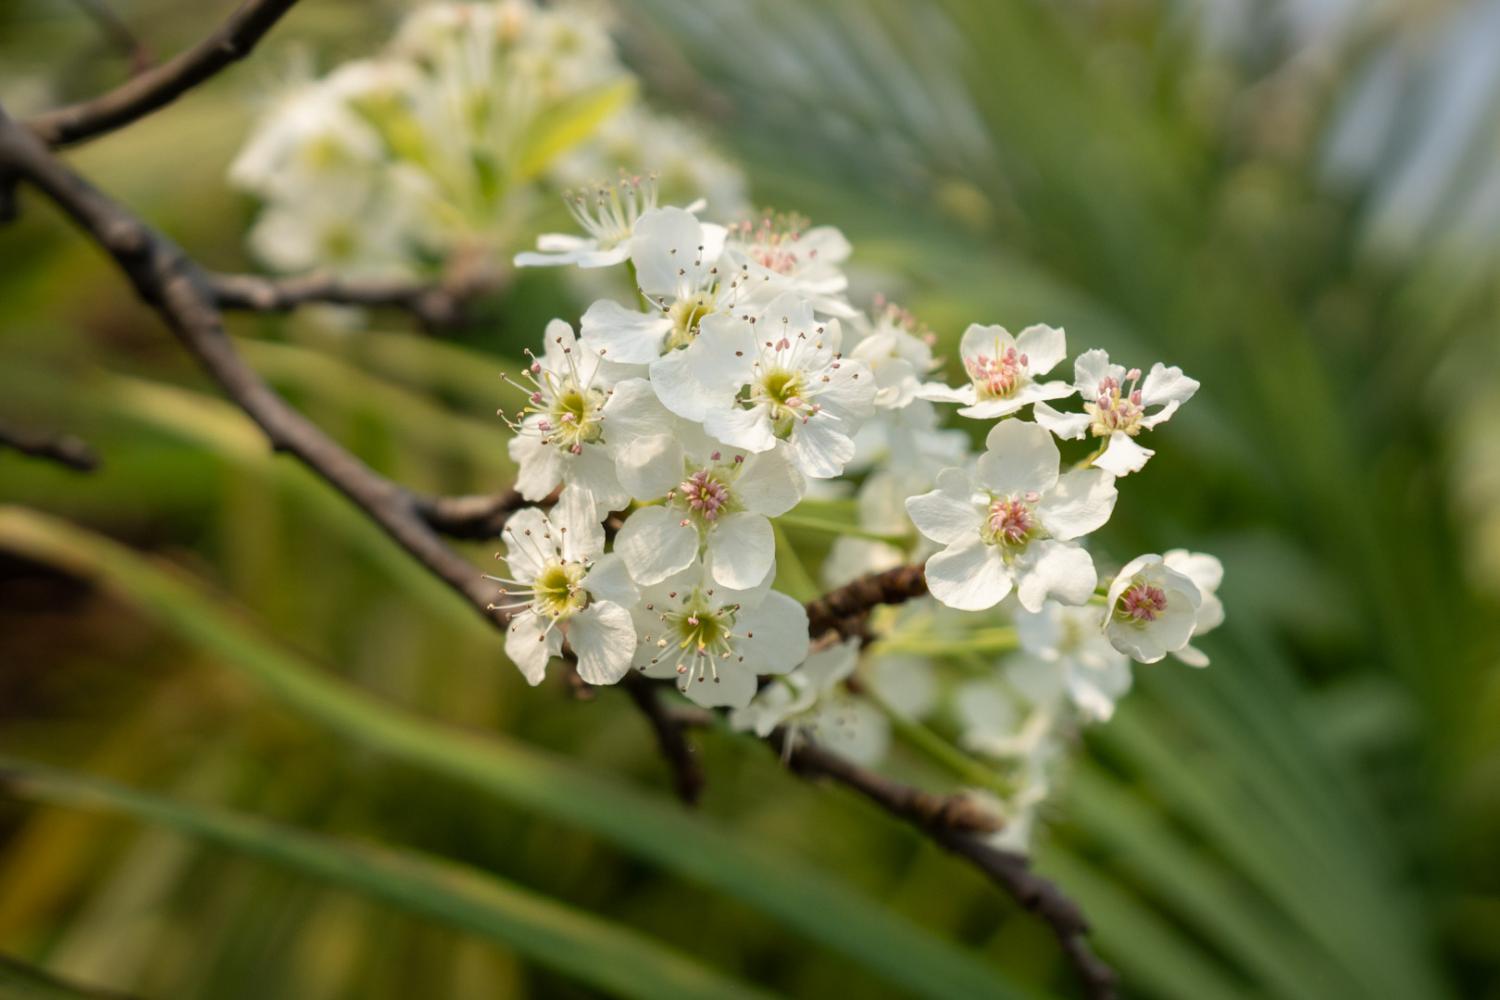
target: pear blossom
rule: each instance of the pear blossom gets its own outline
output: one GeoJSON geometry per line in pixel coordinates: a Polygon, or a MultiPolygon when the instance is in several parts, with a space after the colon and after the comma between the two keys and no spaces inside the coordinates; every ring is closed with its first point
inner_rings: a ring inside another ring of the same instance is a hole
{"type": "Polygon", "coordinates": [[[1153,663],[1187,646],[1197,624],[1202,595],[1191,577],[1167,565],[1161,555],[1148,554],[1137,557],[1122,568],[1109,587],[1106,603],[1107,614],[1101,628],[1115,648],[1141,663],[1153,663]]]}
{"type": "Polygon", "coordinates": [[[1150,430],[1170,419],[1177,409],[1194,395],[1200,384],[1177,368],[1156,363],[1142,381],[1141,370],[1110,363],[1107,352],[1094,348],[1076,359],[1074,387],[1084,400],[1083,413],[1062,413],[1043,403],[1034,408],[1035,419],[1061,438],[1072,440],[1088,435],[1106,440],[1102,451],[1092,461],[1093,465],[1121,477],[1140,470],[1154,453],[1133,440],[1144,430],[1150,430]]]}
{"type": "Polygon", "coordinates": [[[1011,420],[998,423],[990,432],[973,474],[957,467],[945,470],[937,477],[937,490],[907,500],[907,511],[921,534],[946,547],[927,561],[925,573],[931,594],[944,604],[962,610],[984,610],[995,606],[1014,589],[1021,606],[1038,612],[1050,595],[1067,604],[1084,604],[1094,590],[1098,578],[1090,555],[1074,541],[1106,523],[1118,498],[1112,475],[1096,469],[1074,470],[1059,476],[1059,452],[1049,433],[1034,423],[1011,420]]]}
{"type": "Polygon", "coordinates": [[[648,676],[674,679],[680,692],[702,707],[745,707],[756,693],[758,674],[785,674],[804,662],[809,650],[808,619],[802,604],[766,585],[742,591],[715,584],[707,565],[697,564],[659,583],[644,587],[632,612],[639,640],[635,648],[633,667],[648,676]]]}
{"type": "Polygon", "coordinates": [[[1001,326],[970,324],[960,341],[960,353],[970,384],[955,389],[940,383],[925,383],[916,394],[930,401],[963,403],[958,414],[978,419],[988,419],[1008,416],[1030,404],[1071,395],[1074,390],[1065,381],[1037,382],[1067,355],[1064,330],[1044,325],[1029,326],[1016,338],[1001,326]]]}
{"type": "Polygon", "coordinates": [[[779,291],[795,294],[807,300],[819,314],[846,318],[857,314],[844,297],[848,282],[840,267],[852,251],[848,241],[839,230],[831,226],[810,227],[807,218],[791,213],[765,213],[754,222],[746,220],[729,228],[726,250],[729,258],[741,266],[750,285],[773,286],[779,291]]]}
{"type": "Polygon", "coordinates": [[[616,459],[617,475],[628,493],[645,504],[629,515],[615,541],[615,550],[623,555],[634,579],[643,584],[656,583],[686,568],[704,551],[714,580],[724,586],[746,590],[759,584],[773,571],[775,548],[770,518],[786,513],[802,499],[806,484],[783,449],[753,455],[712,440],[692,426],[682,426],[675,433],[640,436],[619,446],[616,459]]]}
{"type": "Polygon", "coordinates": [[[889,721],[871,703],[853,697],[842,685],[854,673],[859,661],[859,641],[854,638],[810,654],[799,668],[763,687],[745,707],[734,710],[728,719],[732,728],[750,731],[763,738],[780,726],[786,730],[785,748],[789,751],[805,736],[855,762],[872,766],[884,756],[889,740],[889,721]]]}
{"type": "Polygon", "coordinates": [[[840,331],[837,320],[818,321],[810,304],[792,295],[781,295],[770,302],[754,323],[735,319],[706,330],[694,345],[681,353],[682,362],[652,375],[660,393],[666,387],[676,413],[691,408],[700,413],[705,431],[728,444],[758,453],[783,446],[801,473],[812,479],[830,479],[840,474],[855,452],[852,434],[872,411],[876,385],[867,366],[839,356],[840,331]]]}
{"type": "Polygon", "coordinates": [[[917,398],[923,380],[936,365],[932,349],[936,336],[921,327],[911,313],[892,303],[877,298],[878,313],[873,324],[862,315],[856,315],[845,329],[858,338],[847,352],[850,357],[863,363],[873,371],[878,389],[873,403],[877,409],[898,410],[905,408],[917,398]]]}
{"type": "Polygon", "coordinates": [[[537,241],[537,251],[517,254],[513,262],[519,267],[534,266],[575,265],[581,268],[596,268],[612,266],[623,262],[629,258],[636,225],[642,215],[655,210],[657,201],[656,177],[623,177],[614,184],[600,184],[586,190],[564,192],[564,201],[586,236],[557,233],[542,234],[537,241]]]}
{"type": "MultiPolygon", "coordinates": [[[[703,319],[732,309],[741,282],[720,266],[726,232],[723,226],[702,223],[689,210],[668,206],[644,212],[635,220],[629,246],[629,258],[634,267],[640,293],[650,307],[643,313],[607,298],[596,301],[583,315],[580,326],[582,342],[610,360],[627,364],[653,364],[665,353],[687,347],[697,339],[703,319]]],[[[669,397],[662,395],[663,402],[670,405],[669,397]]]]}
{"type": "Polygon", "coordinates": [[[524,498],[533,502],[545,499],[560,486],[588,494],[602,513],[622,507],[630,498],[617,479],[612,442],[670,429],[670,416],[659,406],[649,384],[637,377],[614,381],[620,369],[576,341],[568,323],[556,319],[548,325],[543,356],[533,360],[514,386],[527,394],[527,403],[510,422],[515,435],[509,443],[510,456],[519,466],[515,486],[524,498]]]}
{"type": "Polygon", "coordinates": [[[576,656],[579,675],[590,684],[614,684],[630,669],[637,635],[630,611],[638,594],[619,556],[604,553],[604,532],[586,498],[575,494],[573,500],[560,503],[550,516],[537,508],[526,508],[513,514],[503,531],[511,577],[486,577],[502,584],[499,602],[490,607],[511,613],[505,641],[506,652],[532,686],[542,681],[548,661],[560,653],[565,638],[576,656]]]}
{"type": "MultiPolygon", "coordinates": [[[[1164,565],[1190,578],[1199,590],[1201,601],[1192,634],[1193,639],[1222,625],[1225,615],[1223,604],[1216,592],[1222,582],[1224,570],[1221,562],[1212,555],[1190,552],[1184,549],[1174,549],[1165,553],[1163,559],[1164,565]]],[[[1190,643],[1173,652],[1174,657],[1190,666],[1205,667],[1210,663],[1208,657],[1190,643]]]]}
{"type": "Polygon", "coordinates": [[[1058,677],[1062,688],[1085,722],[1103,722],[1111,718],[1117,701],[1129,690],[1132,680],[1128,657],[1114,648],[1103,633],[1104,610],[1096,605],[1068,606],[1050,600],[1038,613],[1020,612],[1014,617],[1017,633],[1023,650],[1049,673],[1058,677]]]}

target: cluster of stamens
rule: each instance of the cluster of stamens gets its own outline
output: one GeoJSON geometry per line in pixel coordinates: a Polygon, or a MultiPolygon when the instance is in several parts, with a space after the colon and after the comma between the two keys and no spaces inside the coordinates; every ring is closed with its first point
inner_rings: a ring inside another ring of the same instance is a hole
{"type": "Polygon", "coordinates": [[[1029,363],[1027,355],[1018,352],[1015,347],[1010,347],[995,356],[979,355],[965,360],[965,367],[980,399],[1005,399],[1011,397],[1020,388],[1029,363]]]}
{"type": "Polygon", "coordinates": [[[1094,436],[1107,437],[1118,430],[1132,436],[1139,434],[1141,418],[1144,414],[1141,391],[1136,387],[1142,373],[1139,368],[1133,368],[1125,374],[1125,386],[1111,375],[1101,379],[1093,402],[1084,402],[1084,409],[1092,419],[1090,430],[1094,436]]]}
{"type": "MultiPolygon", "coordinates": [[[[704,468],[694,472],[682,481],[675,490],[668,494],[668,502],[680,505],[690,513],[711,524],[728,511],[732,501],[732,494],[729,486],[714,469],[704,468]]],[[[736,455],[733,460],[736,467],[743,463],[744,455],[736,455]]],[[[716,451],[710,458],[717,463],[721,458],[721,453],[716,451]]],[[[681,522],[685,526],[691,522],[687,518],[681,522]]]]}
{"type": "Polygon", "coordinates": [[[1144,583],[1135,583],[1127,589],[1118,601],[1115,612],[1116,617],[1135,624],[1145,624],[1156,620],[1167,609],[1167,600],[1165,592],[1159,587],[1144,583]]]}
{"type": "MultiPolygon", "coordinates": [[[[759,265],[779,274],[789,274],[796,270],[802,259],[798,243],[809,222],[805,217],[792,213],[767,213],[755,222],[747,220],[730,226],[730,234],[745,244],[747,255],[759,265]]],[[[808,259],[816,258],[817,250],[806,251],[808,259]]]]}
{"type": "Polygon", "coordinates": [[[653,174],[646,176],[628,176],[623,174],[614,184],[600,184],[592,188],[565,192],[564,200],[570,212],[583,230],[596,240],[601,249],[612,249],[630,236],[639,217],[657,206],[657,177],[653,174]]]}
{"type": "Polygon", "coordinates": [[[527,403],[511,418],[501,411],[500,415],[515,434],[539,433],[542,444],[556,446],[574,455],[581,454],[584,445],[599,441],[603,434],[603,409],[609,393],[593,387],[591,378],[585,378],[579,368],[573,348],[558,338],[568,371],[560,375],[547,368],[528,350],[531,362],[518,381],[507,375],[503,377],[507,383],[527,394],[527,403]],[[540,414],[542,418],[529,427],[524,421],[533,414],[540,414]]]}
{"type": "Polygon", "coordinates": [[[936,346],[937,334],[919,320],[911,311],[888,299],[882,293],[877,293],[874,298],[874,306],[877,316],[877,326],[891,327],[917,337],[930,347],[936,346]]]}
{"type": "Polygon", "coordinates": [[[713,605],[714,590],[695,589],[689,593],[672,592],[667,596],[670,601],[680,601],[680,607],[659,611],[654,603],[646,604],[646,611],[657,614],[663,626],[661,635],[645,634],[642,641],[655,646],[656,652],[648,665],[654,667],[664,662],[672,665],[679,678],[679,686],[684,689],[692,682],[710,679],[719,684],[718,661],[734,658],[743,662],[743,657],[735,652],[734,640],[753,637],[753,633],[737,634],[733,631],[740,604],[713,605]]]}
{"type": "Polygon", "coordinates": [[[529,612],[547,621],[548,625],[538,640],[543,641],[553,628],[588,606],[590,595],[582,584],[590,566],[583,562],[564,560],[558,555],[557,546],[550,531],[544,530],[539,540],[529,528],[520,533],[508,527],[503,534],[512,552],[524,552],[541,568],[529,581],[487,574],[485,579],[501,584],[498,601],[487,607],[515,616],[529,612]]]}
{"type": "Polygon", "coordinates": [[[992,544],[1013,547],[1022,546],[1031,539],[1038,527],[1034,507],[1041,497],[1034,490],[1020,497],[1009,496],[994,499],[990,504],[984,527],[986,540],[992,544]]]}

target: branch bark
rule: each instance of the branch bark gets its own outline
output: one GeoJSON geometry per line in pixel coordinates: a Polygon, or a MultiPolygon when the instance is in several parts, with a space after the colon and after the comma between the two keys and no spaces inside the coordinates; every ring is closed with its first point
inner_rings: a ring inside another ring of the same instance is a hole
{"type": "Polygon", "coordinates": [[[207,38],[167,62],[143,72],[103,95],[32,117],[26,124],[48,146],[58,147],[76,144],[124,126],[175,100],[185,92],[249,54],[268,30],[292,7],[297,0],[246,0],[207,38]]]}
{"type": "Polygon", "coordinates": [[[442,283],[387,279],[355,280],[329,275],[315,274],[278,278],[247,274],[209,274],[208,280],[217,304],[223,309],[263,312],[286,312],[303,305],[314,303],[369,307],[395,307],[411,313],[428,329],[452,328],[462,317],[467,300],[484,290],[485,284],[478,281],[442,283]]]}
{"type": "Polygon", "coordinates": [[[55,435],[19,427],[6,421],[0,421],[0,448],[10,448],[29,456],[52,461],[78,472],[91,472],[99,467],[99,458],[89,445],[77,437],[65,434],[55,435]]]}

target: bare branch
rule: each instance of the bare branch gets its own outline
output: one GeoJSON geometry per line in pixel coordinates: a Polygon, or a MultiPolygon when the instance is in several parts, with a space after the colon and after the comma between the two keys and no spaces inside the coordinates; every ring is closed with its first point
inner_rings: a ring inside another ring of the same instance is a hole
{"type": "Polygon", "coordinates": [[[55,435],[22,428],[5,421],[0,421],[0,448],[8,447],[29,456],[52,461],[78,472],[92,472],[100,465],[98,455],[82,440],[70,434],[55,435]]]}
{"type": "Polygon", "coordinates": [[[278,278],[246,274],[209,274],[208,280],[218,305],[223,309],[265,312],[285,312],[307,304],[325,304],[399,308],[412,314],[428,329],[452,328],[461,318],[468,300],[492,286],[493,281],[473,279],[461,282],[423,282],[387,279],[369,280],[342,279],[333,275],[315,274],[278,278]]]}
{"type": "Polygon", "coordinates": [[[431,528],[447,536],[464,539],[480,540],[498,537],[511,514],[531,504],[513,489],[500,494],[426,498],[417,498],[417,512],[431,528]]]}
{"type": "Polygon", "coordinates": [[[866,638],[866,621],[870,612],[879,605],[898,604],[926,594],[927,586],[922,565],[905,565],[883,572],[864,576],[807,604],[810,635],[817,640],[830,631],[836,632],[840,638],[866,638]]]}
{"type": "Polygon", "coordinates": [[[245,0],[218,29],[193,47],[166,62],[141,73],[107,93],[85,101],[47,112],[28,120],[27,125],[44,143],[54,147],[76,144],[125,125],[165,105],[234,62],[248,55],[269,29],[295,4],[296,0],[245,0]]]}
{"type": "Polygon", "coordinates": [[[622,686],[651,724],[663,757],[669,763],[674,779],[674,787],[679,798],[689,806],[697,803],[705,782],[702,767],[695,750],[687,738],[685,720],[662,701],[662,685],[654,683],[635,673],[630,673],[620,681],[622,686]]]}

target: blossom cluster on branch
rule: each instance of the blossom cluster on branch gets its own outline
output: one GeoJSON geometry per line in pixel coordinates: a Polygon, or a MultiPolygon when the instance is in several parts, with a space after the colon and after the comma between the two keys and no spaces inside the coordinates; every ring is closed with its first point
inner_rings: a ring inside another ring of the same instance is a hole
{"type": "Polygon", "coordinates": [[[531,0],[504,0],[498,3],[440,3],[417,6],[381,54],[348,62],[316,80],[302,65],[263,111],[229,172],[232,183],[259,199],[263,206],[250,235],[250,248],[265,265],[282,273],[321,268],[352,277],[389,279],[429,275],[446,265],[484,272],[501,265],[518,234],[534,227],[538,213],[552,204],[552,195],[619,168],[656,173],[674,197],[710,197],[726,208],[743,200],[743,175],[684,124],[643,106],[632,74],[619,61],[603,10],[581,3],[538,6],[531,0]]]}

